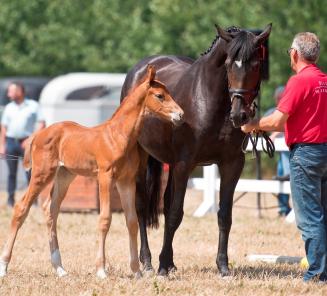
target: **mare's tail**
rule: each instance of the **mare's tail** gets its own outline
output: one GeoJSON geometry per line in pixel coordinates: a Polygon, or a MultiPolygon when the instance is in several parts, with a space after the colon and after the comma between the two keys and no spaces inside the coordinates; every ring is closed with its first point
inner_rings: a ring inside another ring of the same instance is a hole
{"type": "Polygon", "coordinates": [[[148,160],[146,180],[146,199],[147,203],[146,208],[147,208],[146,219],[146,225],[153,228],[157,228],[159,225],[159,217],[160,195],[161,183],[162,163],[158,161],[154,158],[149,155],[148,160]]]}

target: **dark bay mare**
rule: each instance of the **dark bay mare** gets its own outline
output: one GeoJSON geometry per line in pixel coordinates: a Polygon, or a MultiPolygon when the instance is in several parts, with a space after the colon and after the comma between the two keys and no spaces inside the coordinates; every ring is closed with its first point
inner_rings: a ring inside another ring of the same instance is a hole
{"type": "Polygon", "coordinates": [[[169,163],[169,174],[168,183],[164,196],[164,210],[165,222],[163,248],[159,257],[160,263],[158,273],[165,276],[174,267],[172,242],[174,235],[182,220],[184,199],[188,179],[191,172],[197,165],[218,164],[221,179],[218,217],[219,235],[218,252],[216,261],[218,269],[223,276],[229,274],[227,249],[232,220],[232,207],[234,190],[244,166],[244,155],[240,147],[245,136],[239,127],[248,122],[250,117],[254,115],[253,101],[257,94],[261,83],[262,45],[272,31],[270,23],[258,37],[250,32],[234,27],[224,30],[217,26],[217,35],[210,48],[195,61],[187,57],[177,56],[154,56],[143,59],[128,73],[123,88],[121,98],[125,97],[144,75],[148,64],[156,66],[158,79],[164,82],[176,101],[184,111],[184,123],[176,128],[153,117],[145,120],[139,139],[140,149],[143,155],[138,174],[137,189],[137,209],[141,239],[140,259],[145,270],[152,271],[151,255],[147,237],[146,226],[157,226],[160,181],[162,162],[169,163]]]}

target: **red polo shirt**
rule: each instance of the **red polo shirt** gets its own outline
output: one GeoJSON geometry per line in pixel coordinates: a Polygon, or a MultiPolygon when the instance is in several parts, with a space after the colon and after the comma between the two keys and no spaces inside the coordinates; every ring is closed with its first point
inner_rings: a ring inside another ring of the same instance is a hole
{"type": "Polygon", "coordinates": [[[298,73],[290,78],[287,84],[282,97],[277,107],[280,112],[288,114],[289,116],[285,126],[285,134],[286,144],[290,146],[297,143],[323,143],[327,142],[327,75],[319,70],[318,66],[311,64],[304,68],[298,73]]]}

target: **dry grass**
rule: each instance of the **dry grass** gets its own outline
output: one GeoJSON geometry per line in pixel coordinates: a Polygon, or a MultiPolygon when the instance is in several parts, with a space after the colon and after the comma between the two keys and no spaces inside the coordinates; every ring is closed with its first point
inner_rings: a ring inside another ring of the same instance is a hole
{"type": "MultiPolygon", "coordinates": [[[[262,212],[264,219],[258,219],[256,209],[234,208],[233,223],[229,245],[229,256],[234,275],[229,280],[218,277],[215,262],[218,233],[216,214],[211,214],[201,219],[192,217],[192,213],[201,201],[200,192],[188,191],[185,203],[185,214],[183,222],[174,239],[175,263],[178,268],[177,272],[164,279],[153,276],[136,280],[132,278],[128,262],[128,247],[127,232],[122,214],[114,214],[112,224],[107,242],[107,252],[109,264],[109,279],[99,281],[95,276],[95,255],[97,214],[60,214],[59,219],[59,240],[63,262],[69,276],[60,279],[55,276],[50,263],[46,229],[42,212],[39,208],[32,208],[27,220],[19,233],[7,277],[0,279],[0,295],[168,295],[323,295],[327,295],[327,286],[320,286],[314,283],[306,284],[302,282],[303,270],[297,265],[249,263],[246,259],[246,254],[267,254],[303,256],[303,244],[295,225],[289,225],[277,217],[277,209],[262,212]]],[[[153,256],[153,265],[158,268],[158,257],[162,241],[162,222],[159,230],[150,232],[149,238],[153,256]]],[[[0,244],[3,245],[9,229],[11,212],[3,205],[0,210],[0,244]]],[[[255,195],[243,197],[236,205],[255,206],[255,195]]],[[[262,197],[266,205],[277,205],[274,197],[269,195],[262,197]]],[[[4,197],[2,193],[0,202],[4,203],[4,197]]]]}

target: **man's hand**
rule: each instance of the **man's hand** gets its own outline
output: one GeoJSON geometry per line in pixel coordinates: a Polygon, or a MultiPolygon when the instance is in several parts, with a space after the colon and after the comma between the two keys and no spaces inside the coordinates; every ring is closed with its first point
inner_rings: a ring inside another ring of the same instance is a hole
{"type": "Polygon", "coordinates": [[[241,125],[241,129],[244,133],[248,133],[253,131],[257,129],[257,122],[259,122],[255,119],[254,119],[250,121],[246,124],[242,126],[241,125]]]}

